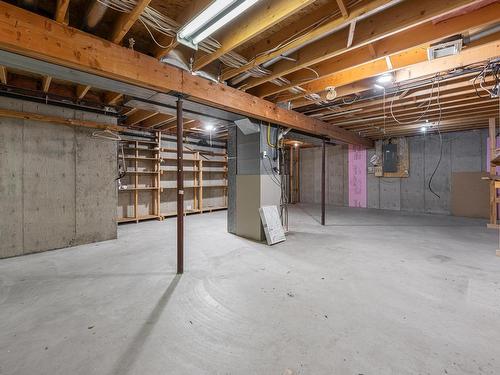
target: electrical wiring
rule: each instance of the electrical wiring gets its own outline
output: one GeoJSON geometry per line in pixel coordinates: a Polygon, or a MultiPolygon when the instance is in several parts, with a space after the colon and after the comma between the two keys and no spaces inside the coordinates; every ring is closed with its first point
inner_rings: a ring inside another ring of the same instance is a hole
{"type": "Polygon", "coordinates": [[[442,135],[440,129],[440,125],[442,117],[442,109],[440,99],[440,88],[439,79],[437,82],[437,97],[436,101],[438,105],[439,113],[439,115],[438,120],[436,125],[439,137],[440,145],[440,155],[438,161],[434,170],[430,178],[428,183],[428,187],[432,194],[434,194],[437,198],[441,199],[440,195],[435,192],[432,188],[432,182],[435,175],[441,163],[443,155],[443,142],[442,135]]]}
{"type": "MultiPolygon", "coordinates": [[[[393,111],[393,107],[395,98],[399,97],[398,92],[395,93],[391,100],[390,107],[390,113],[393,119],[400,125],[407,125],[414,124],[420,122],[423,117],[427,114],[433,100],[434,91],[434,87],[436,82],[436,78],[435,76],[432,82],[431,89],[431,90],[429,98],[427,102],[427,106],[425,109],[417,119],[410,121],[404,122],[397,119],[393,111]]],[[[384,92],[385,94],[385,89],[384,92]]]]}
{"type": "Polygon", "coordinates": [[[472,82],[476,95],[480,98],[491,98],[496,96],[500,93],[498,93],[500,81],[500,63],[497,59],[493,61],[490,61],[484,65],[479,74],[475,76],[472,82]],[[486,76],[491,73],[495,80],[493,88],[489,89],[484,86],[486,78],[486,76]],[[485,96],[481,95],[477,87],[479,79],[479,87],[489,95],[485,96]],[[497,92],[494,91],[496,87],[497,92]]]}

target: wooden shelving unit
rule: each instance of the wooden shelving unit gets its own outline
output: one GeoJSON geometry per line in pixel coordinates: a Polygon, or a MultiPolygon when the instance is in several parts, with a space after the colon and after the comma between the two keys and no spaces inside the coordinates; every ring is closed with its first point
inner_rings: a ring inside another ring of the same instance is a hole
{"type": "MultiPolygon", "coordinates": [[[[162,147],[161,133],[156,133],[156,142],[131,139],[123,141],[127,174],[122,180],[124,188],[119,190],[119,202],[118,223],[131,222],[138,222],[142,220],[160,219],[176,216],[176,148],[162,147]]],[[[185,199],[185,214],[191,214],[227,209],[227,154],[223,152],[214,152],[201,149],[197,150],[187,148],[184,153],[185,199]]]]}
{"type": "Polygon", "coordinates": [[[161,161],[159,152],[161,139],[161,133],[157,132],[155,141],[135,140],[124,140],[120,145],[123,149],[127,172],[124,178],[123,177],[118,199],[119,207],[121,202],[127,202],[125,212],[122,211],[122,215],[118,215],[117,222],[119,223],[155,219],[162,219],[160,212],[160,195],[161,189],[160,184],[161,176],[160,165],[161,161]],[[147,195],[151,203],[147,210],[141,209],[140,204],[147,195]],[[132,199],[132,205],[129,204],[132,199]]]}

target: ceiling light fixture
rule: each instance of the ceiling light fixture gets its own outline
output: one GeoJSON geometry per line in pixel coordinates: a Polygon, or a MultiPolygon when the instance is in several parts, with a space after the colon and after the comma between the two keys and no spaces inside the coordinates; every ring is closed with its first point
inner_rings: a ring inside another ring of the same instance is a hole
{"type": "Polygon", "coordinates": [[[214,125],[210,124],[206,124],[208,125],[205,125],[205,129],[208,131],[210,131],[214,130],[214,125]]]}
{"type": "Polygon", "coordinates": [[[234,0],[216,0],[183,27],[179,30],[178,35],[179,38],[183,39],[193,35],[197,31],[218,15],[225,9],[231,5],[236,1],[234,0]]]}
{"type": "Polygon", "coordinates": [[[203,30],[193,38],[193,43],[197,44],[212,34],[217,30],[245,11],[260,0],[246,0],[241,2],[220,18],[203,30]]]}
{"type": "Polygon", "coordinates": [[[197,49],[199,43],[211,35],[223,26],[244,12],[260,0],[216,0],[197,16],[180,29],[177,35],[177,41],[194,49],[197,49]]]}
{"type": "Polygon", "coordinates": [[[377,82],[382,84],[387,83],[388,83],[392,82],[393,78],[391,74],[386,74],[382,75],[377,78],[377,82]]]}
{"type": "Polygon", "coordinates": [[[374,84],[374,87],[377,89],[381,90],[385,90],[385,87],[381,85],[377,84],[374,84]]]}
{"type": "Polygon", "coordinates": [[[330,87],[326,87],[327,95],[326,93],[326,98],[328,101],[332,101],[333,100],[337,97],[337,93],[335,87],[331,86],[330,87]]]}

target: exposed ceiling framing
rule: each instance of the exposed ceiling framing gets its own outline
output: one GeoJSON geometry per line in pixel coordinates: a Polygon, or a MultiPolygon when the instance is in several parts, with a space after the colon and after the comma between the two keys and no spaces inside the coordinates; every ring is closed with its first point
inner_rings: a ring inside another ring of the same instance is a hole
{"type": "MultiPolygon", "coordinates": [[[[486,127],[488,116],[498,116],[498,101],[477,95],[471,80],[475,73],[447,77],[448,72],[468,66],[480,66],[500,56],[500,2],[492,0],[336,0],[263,0],[212,35],[218,47],[211,51],[202,50],[194,51],[177,43],[175,32],[211,4],[211,0],[137,0],[131,11],[120,12],[102,5],[93,27],[85,27],[87,21],[77,22],[76,14],[86,14],[96,1],[60,0],[54,2],[40,1],[35,13],[24,10],[22,1],[17,6],[0,1],[4,10],[0,15],[0,49],[6,50],[150,90],[157,93],[184,94],[194,101],[242,115],[278,124],[343,142],[370,146],[373,140],[389,136],[418,134],[422,125],[419,121],[439,122],[441,131],[486,127]],[[429,61],[427,51],[429,45],[459,36],[463,41],[463,50],[457,55],[429,61]],[[167,36],[153,27],[146,29],[142,17],[152,10],[162,13],[174,27],[167,36]],[[218,84],[158,61],[165,57],[195,71],[202,70],[222,82],[218,84]],[[386,73],[393,74],[393,80],[386,88],[386,98],[374,89],[375,78],[386,73]],[[439,89],[441,103],[426,104],[436,91],[429,79],[440,76],[439,89]],[[405,90],[398,89],[419,81],[418,88],[405,90]],[[336,97],[329,101],[326,94],[335,87],[336,97]],[[390,101],[395,115],[387,114],[390,101]],[[419,119],[424,105],[425,118],[419,119]]],[[[122,116],[124,126],[148,130],[175,131],[175,115],[144,107],[132,108],[122,104],[129,93],[116,87],[94,86],[85,81],[12,67],[0,65],[0,80],[3,86],[39,91],[40,95],[69,97],[76,103],[115,107],[122,116]]],[[[203,118],[185,118],[188,131],[203,132],[203,118]]],[[[495,85],[489,76],[485,82],[495,85]]]]}

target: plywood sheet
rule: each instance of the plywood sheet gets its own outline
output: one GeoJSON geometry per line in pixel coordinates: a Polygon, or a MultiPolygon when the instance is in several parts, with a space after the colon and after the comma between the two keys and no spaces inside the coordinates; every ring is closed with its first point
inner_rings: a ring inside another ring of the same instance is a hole
{"type": "Polygon", "coordinates": [[[454,172],[452,175],[451,213],[455,216],[459,216],[479,218],[489,218],[489,182],[486,180],[482,180],[481,177],[485,177],[489,174],[485,172],[454,172]]]}

